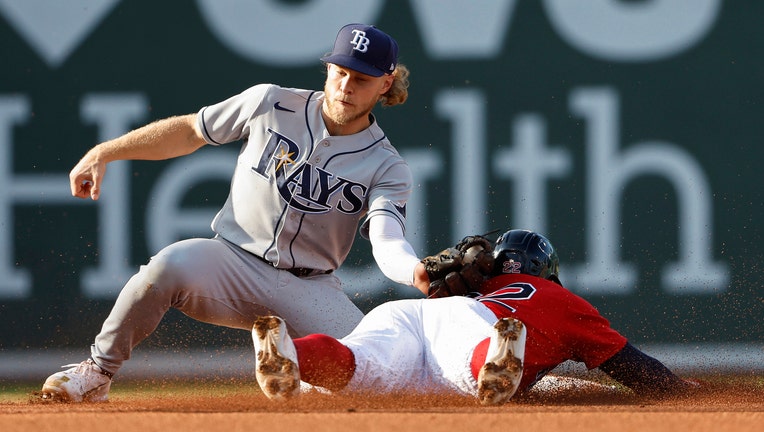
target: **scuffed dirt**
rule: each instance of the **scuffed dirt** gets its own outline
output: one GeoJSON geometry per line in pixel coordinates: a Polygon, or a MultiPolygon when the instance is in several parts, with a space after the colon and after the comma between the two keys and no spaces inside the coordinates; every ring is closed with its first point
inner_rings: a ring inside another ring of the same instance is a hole
{"type": "Polygon", "coordinates": [[[499,407],[483,407],[473,398],[429,395],[395,395],[391,396],[306,394],[295,400],[284,402],[269,401],[257,388],[256,383],[144,383],[113,386],[111,402],[96,404],[74,404],[43,402],[33,390],[26,401],[0,402],[0,430],[80,431],[94,425],[109,432],[128,430],[145,432],[157,430],[165,432],[199,430],[236,431],[240,430],[301,431],[412,430],[418,432],[441,430],[487,430],[491,428],[569,432],[577,430],[726,431],[758,430],[764,422],[764,377],[714,377],[693,394],[663,399],[640,398],[631,393],[573,390],[526,395],[499,407]]]}

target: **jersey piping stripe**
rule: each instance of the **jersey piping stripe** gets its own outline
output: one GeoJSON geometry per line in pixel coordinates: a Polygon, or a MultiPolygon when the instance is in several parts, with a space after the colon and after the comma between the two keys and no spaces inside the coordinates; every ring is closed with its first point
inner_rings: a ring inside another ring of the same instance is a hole
{"type": "MultiPolygon", "coordinates": [[[[361,149],[346,152],[338,153],[332,156],[325,161],[322,168],[326,169],[329,164],[334,158],[350,154],[353,154],[363,152],[373,147],[381,141],[385,139],[384,134],[381,138],[373,142],[369,145],[361,149]]],[[[292,247],[296,239],[300,232],[303,220],[306,215],[302,214],[300,221],[300,224],[290,244],[289,250],[293,261],[294,262],[293,250],[292,247]]],[[[313,149],[313,137],[311,132],[311,154],[313,149]]],[[[317,179],[313,187],[317,187],[319,180],[317,179]]],[[[306,123],[307,121],[307,106],[306,108],[306,123]]]]}
{"type": "MultiPolygon", "coordinates": [[[[308,155],[312,154],[314,137],[311,129],[309,120],[308,109],[313,97],[316,92],[312,91],[307,98],[304,107],[304,118],[308,133],[310,137],[310,145],[308,155]]],[[[278,237],[278,230],[282,225],[287,212],[289,208],[289,203],[287,203],[282,210],[273,233],[273,240],[269,246],[265,250],[264,255],[266,255],[270,250],[274,248],[278,237]]],[[[292,249],[292,245],[296,239],[297,235],[299,234],[302,223],[302,217],[301,219],[300,224],[293,238],[290,242],[290,256],[292,260],[293,267],[295,267],[295,261],[292,249]]]]}
{"type": "MultiPolygon", "coordinates": [[[[293,266],[296,266],[295,258],[293,252],[293,245],[297,238],[297,234],[300,233],[305,216],[304,212],[300,218],[299,224],[295,235],[290,242],[289,249],[290,256],[292,260],[293,264],[293,266]]],[[[319,269],[322,270],[327,270],[325,269],[319,269]]]]}
{"type": "MultiPolygon", "coordinates": [[[[314,91],[309,94],[304,107],[304,118],[308,133],[310,137],[310,144],[307,161],[311,157],[314,149],[314,138],[309,119],[309,111],[308,109],[313,96],[316,92],[314,91]]],[[[296,262],[293,251],[293,246],[299,234],[300,234],[303,222],[306,215],[303,213],[300,218],[300,221],[296,231],[289,245],[289,253],[293,263],[293,266],[296,266],[296,262]]],[[[289,206],[289,202],[285,209],[285,213],[289,206]]]]}
{"type": "Polygon", "coordinates": [[[344,152],[335,154],[331,157],[324,163],[323,168],[326,168],[330,161],[337,157],[338,157],[350,154],[360,153],[365,151],[373,147],[381,141],[382,141],[387,137],[382,135],[382,137],[363,148],[352,151],[344,152]]]}
{"type": "Polygon", "coordinates": [[[200,115],[201,115],[202,123],[201,121],[204,130],[204,134],[206,138],[209,138],[209,141],[214,144],[219,145],[223,145],[213,139],[212,138],[207,129],[206,123],[204,120],[204,114],[206,111],[207,107],[204,107],[201,112],[200,115]]]}
{"type": "Polygon", "coordinates": [[[314,137],[310,125],[309,116],[309,112],[308,108],[312,99],[316,92],[314,91],[308,95],[304,108],[304,118],[306,127],[310,137],[310,147],[309,154],[312,154],[314,142],[314,137]]]}
{"type": "Polygon", "coordinates": [[[500,301],[495,300],[487,298],[482,298],[484,299],[477,299],[478,302],[485,303],[490,303],[499,305],[505,308],[506,308],[512,312],[516,312],[516,309],[500,301]]]}
{"type": "MultiPolygon", "coordinates": [[[[314,147],[314,138],[309,119],[309,107],[316,92],[312,91],[308,96],[304,105],[303,114],[304,112],[304,120],[310,139],[310,145],[308,151],[308,155],[312,154],[314,147]]],[[[273,240],[270,245],[266,248],[265,253],[266,255],[273,247],[274,249],[277,240],[279,227],[281,227],[284,219],[289,208],[289,202],[284,207],[282,211],[273,233],[273,240]]],[[[295,268],[296,264],[292,248],[294,243],[301,230],[303,220],[305,216],[304,213],[301,217],[300,222],[294,236],[290,242],[289,251],[290,257],[292,261],[292,266],[295,268]]]]}

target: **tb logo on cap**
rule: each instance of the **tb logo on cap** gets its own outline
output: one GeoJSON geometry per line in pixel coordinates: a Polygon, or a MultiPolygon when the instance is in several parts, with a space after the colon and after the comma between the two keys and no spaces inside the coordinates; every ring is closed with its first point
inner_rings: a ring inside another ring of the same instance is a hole
{"type": "Polygon", "coordinates": [[[354,46],[354,49],[363,53],[367,52],[370,41],[366,36],[366,34],[363,30],[353,29],[352,32],[354,34],[354,38],[349,43],[354,46]]]}

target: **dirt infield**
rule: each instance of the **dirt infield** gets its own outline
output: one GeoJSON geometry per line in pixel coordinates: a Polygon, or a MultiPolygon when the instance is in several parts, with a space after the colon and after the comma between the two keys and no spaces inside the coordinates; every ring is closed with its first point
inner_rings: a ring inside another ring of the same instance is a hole
{"type": "Polygon", "coordinates": [[[515,429],[526,431],[566,432],[579,431],[759,431],[764,423],[764,377],[715,377],[692,395],[661,400],[640,398],[626,392],[614,394],[580,391],[527,396],[500,407],[481,407],[472,398],[400,395],[393,397],[365,396],[337,396],[309,394],[289,403],[276,403],[265,398],[254,383],[166,383],[146,382],[115,385],[108,403],[92,404],[41,403],[32,391],[25,399],[0,401],[0,431],[54,431],[61,432],[104,429],[109,432],[130,431],[269,431],[410,431],[425,432],[445,430],[456,431],[515,429]]]}

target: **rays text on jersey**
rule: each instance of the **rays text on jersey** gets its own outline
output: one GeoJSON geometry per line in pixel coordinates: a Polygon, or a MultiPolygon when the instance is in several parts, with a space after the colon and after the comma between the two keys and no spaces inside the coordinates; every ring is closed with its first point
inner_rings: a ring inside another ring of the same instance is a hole
{"type": "Polygon", "coordinates": [[[366,198],[367,186],[341,177],[337,177],[328,171],[307,163],[300,165],[287,179],[277,173],[278,190],[282,198],[293,208],[308,213],[324,213],[334,209],[346,214],[354,214],[362,210],[366,198]],[[336,195],[337,199],[331,199],[336,195]]]}

